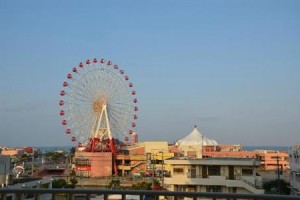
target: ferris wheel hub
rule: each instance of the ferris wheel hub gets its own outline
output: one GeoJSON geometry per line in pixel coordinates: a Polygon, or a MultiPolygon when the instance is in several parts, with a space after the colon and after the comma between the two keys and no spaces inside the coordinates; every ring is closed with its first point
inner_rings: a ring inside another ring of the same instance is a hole
{"type": "Polygon", "coordinates": [[[99,99],[93,102],[92,107],[94,112],[99,114],[100,113],[101,113],[103,109],[107,104],[106,105],[106,100],[104,98],[100,98],[102,99],[99,99]]]}

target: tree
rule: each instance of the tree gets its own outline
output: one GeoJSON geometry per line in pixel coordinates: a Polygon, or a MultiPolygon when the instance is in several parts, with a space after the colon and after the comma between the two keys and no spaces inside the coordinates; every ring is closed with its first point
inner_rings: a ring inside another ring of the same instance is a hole
{"type": "Polygon", "coordinates": [[[264,183],[263,187],[265,191],[265,193],[270,194],[279,194],[288,195],[290,194],[290,190],[289,186],[290,184],[282,180],[273,180],[264,183]],[[279,185],[279,189],[278,187],[279,185]]]}
{"type": "Polygon", "coordinates": [[[66,180],[64,179],[55,179],[57,180],[53,180],[52,184],[52,188],[64,188],[67,184],[66,180]]]}
{"type": "Polygon", "coordinates": [[[109,188],[114,189],[119,189],[121,187],[120,180],[111,180],[108,186],[109,188]]]}
{"type": "Polygon", "coordinates": [[[163,188],[160,183],[157,179],[154,179],[153,181],[152,190],[163,190],[163,188]]]}
{"type": "Polygon", "coordinates": [[[151,187],[152,183],[142,182],[134,184],[132,186],[133,191],[134,190],[151,190],[151,187]]]}
{"type": "Polygon", "coordinates": [[[70,188],[75,188],[77,183],[78,183],[78,180],[74,177],[70,179],[70,183],[67,184],[67,187],[70,188]]]}

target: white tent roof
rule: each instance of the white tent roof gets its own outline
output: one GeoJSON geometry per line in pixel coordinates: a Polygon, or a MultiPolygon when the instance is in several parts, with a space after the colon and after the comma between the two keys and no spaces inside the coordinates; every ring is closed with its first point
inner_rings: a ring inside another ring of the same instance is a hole
{"type": "Polygon", "coordinates": [[[217,141],[216,140],[205,137],[203,139],[203,146],[214,146],[218,145],[217,141]]]}
{"type": "Polygon", "coordinates": [[[199,131],[196,126],[195,127],[188,135],[183,138],[179,140],[178,140],[177,144],[180,145],[200,145],[202,144],[203,136],[199,131]]]}
{"type": "Polygon", "coordinates": [[[195,145],[199,145],[203,144],[205,146],[217,145],[219,144],[215,141],[217,140],[210,139],[204,136],[203,135],[197,128],[196,125],[195,127],[188,135],[181,139],[177,141],[177,145],[195,145]]]}

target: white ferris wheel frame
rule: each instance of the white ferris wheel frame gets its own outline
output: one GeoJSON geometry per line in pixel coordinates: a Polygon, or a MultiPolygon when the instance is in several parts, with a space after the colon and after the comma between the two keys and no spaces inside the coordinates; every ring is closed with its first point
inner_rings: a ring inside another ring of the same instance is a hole
{"type": "Polygon", "coordinates": [[[133,99],[130,89],[128,86],[128,78],[124,79],[123,70],[120,71],[107,63],[98,63],[87,64],[79,68],[72,75],[68,82],[68,86],[64,88],[66,90],[64,95],[67,99],[65,101],[66,113],[63,117],[68,123],[68,128],[72,130],[72,133],[80,143],[87,143],[90,137],[99,137],[101,140],[106,138],[111,139],[113,138],[123,142],[122,136],[128,137],[128,130],[134,129],[130,125],[133,121],[134,112],[133,99]],[[98,104],[101,105],[97,113],[93,108],[93,104],[99,107],[98,104]],[[102,131],[102,136],[99,132],[100,128],[102,131]]]}

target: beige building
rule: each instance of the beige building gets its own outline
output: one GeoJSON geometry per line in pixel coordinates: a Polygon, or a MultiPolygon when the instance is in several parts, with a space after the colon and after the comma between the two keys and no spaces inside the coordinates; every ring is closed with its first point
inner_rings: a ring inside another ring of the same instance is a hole
{"type": "Polygon", "coordinates": [[[4,155],[0,155],[0,187],[3,187],[8,185],[9,184],[10,170],[10,156],[4,155]]]}
{"type": "Polygon", "coordinates": [[[289,152],[290,170],[290,181],[291,191],[291,195],[298,196],[300,196],[300,144],[293,146],[289,152]]]}
{"type": "Polygon", "coordinates": [[[262,178],[256,175],[256,169],[260,166],[260,162],[254,159],[228,158],[205,158],[201,159],[191,158],[175,158],[173,159],[165,160],[165,164],[171,165],[171,172],[170,177],[164,177],[164,186],[171,191],[184,191],[207,192],[241,193],[247,193],[262,194],[265,192],[262,188],[262,178]]]}

